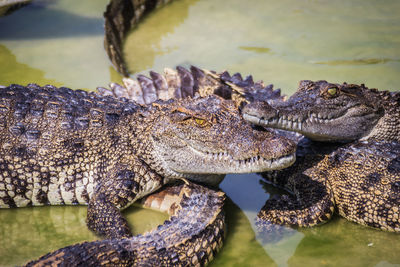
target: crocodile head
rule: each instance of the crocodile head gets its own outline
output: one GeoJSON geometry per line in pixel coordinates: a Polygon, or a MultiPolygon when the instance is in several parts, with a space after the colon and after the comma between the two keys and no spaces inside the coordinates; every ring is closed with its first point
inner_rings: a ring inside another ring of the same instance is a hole
{"type": "Polygon", "coordinates": [[[313,140],[322,141],[349,141],[359,139],[369,134],[384,114],[384,108],[382,104],[382,100],[377,95],[377,90],[364,87],[364,85],[344,84],[334,84],[323,81],[311,82],[313,81],[301,81],[297,92],[286,101],[281,101],[272,106],[264,102],[258,101],[252,103],[246,106],[243,111],[245,119],[256,124],[268,127],[299,132],[313,140]]]}
{"type": "Polygon", "coordinates": [[[258,131],[253,129],[241,116],[233,101],[213,95],[205,98],[184,99],[164,102],[155,102],[152,106],[158,106],[157,117],[153,122],[149,137],[153,145],[152,154],[153,162],[166,173],[165,177],[183,177],[204,182],[204,176],[232,173],[241,173],[260,172],[277,169],[284,168],[292,164],[295,159],[295,144],[287,139],[276,135],[268,131],[258,131]]]}

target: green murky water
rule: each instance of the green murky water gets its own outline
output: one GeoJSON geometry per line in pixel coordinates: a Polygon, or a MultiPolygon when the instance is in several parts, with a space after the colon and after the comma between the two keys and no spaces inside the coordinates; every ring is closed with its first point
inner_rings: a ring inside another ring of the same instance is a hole
{"type": "MultiPolygon", "coordinates": [[[[400,82],[400,1],[394,1],[320,1],[312,0],[254,1],[248,2],[236,0],[225,1],[211,0],[179,0],[153,13],[133,31],[127,40],[124,50],[131,72],[146,72],[150,69],[162,70],[164,66],[187,65],[193,64],[209,69],[239,72],[274,84],[288,94],[292,93],[300,79],[326,79],[332,82],[364,83],[370,87],[397,90],[400,82]]],[[[0,84],[36,82],[43,85],[48,83],[76,88],[93,89],[97,86],[120,80],[120,76],[112,69],[103,49],[103,23],[102,14],[108,1],[38,0],[32,5],[19,10],[9,16],[0,18],[0,84]]],[[[211,265],[216,266],[400,266],[400,236],[362,227],[337,217],[323,226],[293,232],[266,242],[255,237],[253,219],[270,194],[262,188],[257,175],[228,175],[220,186],[229,196],[226,206],[228,233],[224,247],[211,265]]],[[[0,266],[21,264],[51,250],[77,242],[97,239],[85,226],[86,207],[40,207],[8,210],[0,210],[0,266]]],[[[132,206],[125,212],[135,233],[146,231],[165,220],[166,215],[132,206]]]]}
{"type": "Polygon", "coordinates": [[[240,72],[246,75],[251,74],[257,79],[272,83],[288,92],[295,89],[299,81],[304,79],[317,80],[325,79],[332,82],[364,83],[370,87],[398,90],[400,82],[400,1],[365,1],[291,0],[273,1],[257,0],[249,2],[238,0],[221,1],[205,0],[182,0],[160,9],[139,26],[128,38],[124,50],[131,71],[136,72],[151,69],[162,70],[164,66],[196,64],[208,69],[240,72]]]}

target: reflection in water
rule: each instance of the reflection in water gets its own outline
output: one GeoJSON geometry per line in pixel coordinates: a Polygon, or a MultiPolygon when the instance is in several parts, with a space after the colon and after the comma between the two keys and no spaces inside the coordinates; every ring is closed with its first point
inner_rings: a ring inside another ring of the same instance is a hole
{"type": "MultiPolygon", "coordinates": [[[[258,232],[254,223],[257,214],[271,194],[272,192],[268,191],[267,194],[260,184],[261,176],[254,174],[246,174],[244,175],[228,175],[221,184],[220,186],[226,193],[244,213],[250,222],[253,230],[250,236],[254,236],[254,232],[258,232]]],[[[280,232],[276,233],[274,232],[267,235],[269,236],[259,235],[255,236],[258,242],[263,245],[264,251],[273,261],[276,264],[280,266],[285,265],[287,261],[294,253],[298,244],[302,238],[303,234],[294,230],[284,235],[280,232]]],[[[262,260],[253,262],[255,266],[265,266],[262,260]]],[[[248,246],[248,241],[245,239],[237,242],[243,244],[243,247],[248,246]]],[[[246,229],[238,229],[233,232],[241,232],[246,229]]],[[[218,260],[219,255],[217,257],[218,260]]]]}
{"type": "MultiPolygon", "coordinates": [[[[45,207],[40,207],[9,209],[0,209],[0,266],[9,265],[20,265],[56,249],[79,242],[95,240],[100,239],[86,227],[86,219],[87,206],[49,206],[45,207]]],[[[140,208],[133,206],[124,211],[124,214],[130,224],[133,234],[137,234],[149,231],[154,228],[168,218],[167,214],[140,208]]]]}
{"type": "MultiPolygon", "coordinates": [[[[98,86],[105,86],[111,81],[108,69],[110,64],[103,47],[103,21],[102,14],[109,0],[93,1],[61,0],[53,1],[39,0],[5,17],[0,17],[0,43],[9,49],[19,63],[26,64],[31,68],[39,70],[45,73],[37,76],[33,73],[29,73],[25,76],[11,70],[7,70],[10,74],[7,80],[14,83],[25,84],[33,82],[43,85],[51,83],[72,88],[85,88],[93,90],[98,86]]],[[[0,51],[0,62],[8,62],[9,58],[0,51]]],[[[0,74],[0,85],[3,81],[4,74],[0,74]]],[[[2,64],[4,68],[11,68],[6,64],[2,64]]]]}
{"type": "Polygon", "coordinates": [[[45,7],[39,7],[36,5],[33,7],[27,7],[18,12],[20,13],[24,13],[25,18],[22,20],[15,20],[12,16],[8,16],[1,18],[0,23],[1,30],[0,33],[0,40],[29,40],[55,38],[64,38],[70,36],[78,37],[79,36],[83,36],[87,37],[92,35],[103,36],[103,31],[101,26],[103,22],[101,17],[92,18],[69,13],[64,10],[53,10],[50,14],[45,7]],[[65,26],[60,30],[59,25],[65,26]],[[24,9],[35,9],[29,11],[24,9]]]}
{"type": "Polygon", "coordinates": [[[253,52],[258,53],[269,53],[272,51],[269,48],[265,47],[246,46],[239,46],[239,50],[240,49],[253,52]]]}
{"type": "Polygon", "coordinates": [[[126,42],[124,46],[124,54],[126,54],[126,60],[129,67],[129,72],[133,73],[153,67],[155,57],[171,53],[177,49],[173,46],[165,47],[160,44],[164,36],[173,35],[176,28],[184,22],[188,15],[188,10],[189,6],[194,4],[199,0],[182,0],[173,2],[167,5],[168,9],[164,7],[154,11],[151,16],[145,17],[133,31],[131,31],[136,33],[130,35],[129,42],[126,42]],[[157,29],[156,31],[148,29],[157,29]],[[135,34],[140,31],[141,34],[135,34]],[[143,28],[143,24],[146,26],[143,28]]]}
{"type": "Polygon", "coordinates": [[[211,263],[209,266],[277,266],[274,262],[265,252],[256,239],[249,220],[242,210],[229,198],[227,197],[224,208],[226,214],[227,234],[222,250],[218,253],[216,258],[211,263]]]}
{"type": "Polygon", "coordinates": [[[52,250],[84,240],[94,240],[97,238],[87,228],[85,223],[86,211],[86,207],[36,207],[34,208],[6,209],[0,210],[0,266],[9,265],[20,265],[28,261],[52,250]]]}
{"type": "Polygon", "coordinates": [[[7,64],[0,64],[0,85],[6,86],[10,84],[15,83],[26,84],[34,82],[42,85],[47,84],[53,84],[57,86],[62,85],[53,80],[47,79],[45,77],[45,72],[38,69],[33,68],[25,64],[17,62],[16,58],[6,46],[0,44],[0,62],[7,62],[7,64]],[[18,79],[15,78],[18,77],[18,79]]]}
{"type": "Polygon", "coordinates": [[[315,64],[334,65],[359,65],[378,64],[382,64],[393,61],[396,62],[400,62],[400,59],[380,58],[372,58],[368,59],[364,59],[344,60],[339,60],[323,61],[311,62],[315,64]]]}
{"type": "Polygon", "coordinates": [[[336,217],[325,225],[308,229],[301,230],[304,235],[293,256],[289,259],[288,264],[292,266],[374,266],[380,262],[387,262],[391,264],[400,264],[399,247],[399,234],[386,232],[365,227],[348,221],[342,218],[336,217]]]}

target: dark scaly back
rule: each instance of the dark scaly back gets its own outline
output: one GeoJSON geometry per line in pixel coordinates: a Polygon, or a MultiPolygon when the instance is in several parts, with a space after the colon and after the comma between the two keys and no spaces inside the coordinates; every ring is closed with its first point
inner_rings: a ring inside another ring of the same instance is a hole
{"type": "Polygon", "coordinates": [[[343,217],[359,224],[393,232],[400,232],[400,144],[396,142],[385,142],[372,140],[354,142],[335,149],[334,145],[330,146],[335,150],[331,154],[322,155],[328,152],[323,150],[301,157],[299,162],[278,174],[274,171],[275,175],[265,174],[267,179],[291,191],[292,195],[285,195],[278,198],[270,198],[258,215],[259,219],[258,223],[261,230],[271,230],[270,224],[285,224],[295,226],[309,227],[321,223],[327,222],[334,212],[338,212],[343,217]]]}
{"type": "Polygon", "coordinates": [[[88,203],[90,193],[94,188],[89,186],[102,175],[103,167],[99,158],[112,142],[113,130],[123,116],[134,113],[142,107],[124,100],[107,97],[100,97],[94,94],[79,90],[75,91],[67,88],[58,88],[51,86],[40,87],[32,84],[26,87],[13,85],[0,90],[0,151],[2,156],[0,160],[0,207],[10,207],[31,205],[88,203]],[[75,190],[78,184],[82,185],[82,190],[75,190]],[[88,173],[93,181],[84,178],[88,173]],[[66,173],[62,179],[60,173],[66,173]]]}
{"type": "MultiPolygon", "coordinates": [[[[365,140],[371,138],[378,140],[396,141],[400,143],[400,92],[376,91],[372,91],[377,94],[376,98],[383,100],[381,102],[384,109],[385,114],[378,122],[369,135],[362,139],[365,140]]],[[[372,98],[371,101],[375,101],[372,98]]]]}
{"type": "Polygon", "coordinates": [[[390,231],[400,232],[400,143],[396,142],[381,142],[369,140],[371,141],[362,141],[340,148],[320,162],[318,166],[315,170],[321,172],[321,176],[325,176],[332,189],[337,209],[340,215],[352,221],[368,226],[390,231]]]}
{"type": "Polygon", "coordinates": [[[131,113],[136,111],[140,106],[122,99],[107,97],[99,97],[98,95],[81,90],[74,90],[63,87],[59,88],[49,85],[41,87],[35,84],[29,84],[28,86],[12,85],[0,90],[1,106],[1,116],[6,119],[2,123],[22,123],[42,117],[45,117],[47,123],[57,120],[61,122],[59,126],[63,129],[68,130],[73,130],[84,129],[90,126],[101,126],[96,124],[96,120],[105,120],[97,123],[113,123],[125,113],[131,113]]]}

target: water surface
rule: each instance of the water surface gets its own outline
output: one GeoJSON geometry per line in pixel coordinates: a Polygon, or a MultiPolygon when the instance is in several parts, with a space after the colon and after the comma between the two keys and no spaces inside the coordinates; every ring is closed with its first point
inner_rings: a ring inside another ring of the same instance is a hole
{"type": "MultiPolygon", "coordinates": [[[[219,71],[226,69],[247,74],[274,84],[288,94],[292,93],[301,79],[326,79],[332,82],[364,83],[368,86],[383,89],[397,90],[400,83],[400,30],[399,1],[330,1],[309,1],[295,0],[246,2],[237,0],[179,0],[154,12],[129,35],[124,48],[130,71],[145,73],[150,69],[162,70],[165,66],[188,65],[192,64],[219,71]]],[[[43,85],[48,83],[75,88],[85,88],[90,90],[121,78],[111,67],[103,48],[103,23],[102,14],[108,1],[39,0],[28,6],[0,19],[0,84],[36,82],[43,85]]],[[[273,189],[263,189],[258,175],[228,175],[220,186],[228,195],[226,207],[228,233],[224,246],[210,266],[400,266],[400,236],[363,227],[337,217],[323,226],[291,232],[281,236],[272,234],[267,241],[254,234],[254,218],[273,189]]],[[[85,226],[86,207],[71,206],[67,207],[47,207],[0,210],[0,266],[9,266],[22,264],[47,252],[80,241],[98,239],[85,226]]],[[[124,212],[136,234],[149,230],[166,218],[165,214],[133,207],[124,212]]]]}
{"type": "Polygon", "coordinates": [[[131,72],[141,72],[148,69],[162,70],[166,66],[195,64],[205,68],[221,71],[225,69],[246,74],[252,74],[257,80],[261,79],[284,89],[285,92],[293,92],[299,81],[304,79],[317,80],[323,79],[333,82],[365,83],[369,87],[375,87],[387,90],[398,90],[400,78],[400,28],[400,1],[381,1],[361,0],[353,1],[299,0],[267,1],[259,0],[248,2],[237,0],[223,1],[201,0],[181,0],[159,10],[138,26],[127,39],[124,51],[131,72]]]}

